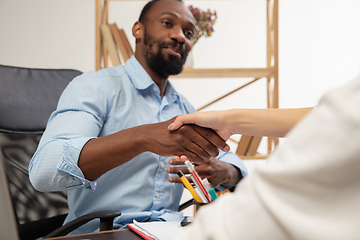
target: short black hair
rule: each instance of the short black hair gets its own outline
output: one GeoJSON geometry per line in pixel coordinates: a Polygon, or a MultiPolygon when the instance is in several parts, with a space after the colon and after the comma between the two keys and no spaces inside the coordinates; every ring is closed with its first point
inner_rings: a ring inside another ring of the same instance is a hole
{"type": "MultiPolygon", "coordinates": [[[[162,0],[152,0],[148,2],[143,8],[141,12],[138,20],[140,23],[145,24],[145,22],[146,16],[148,12],[152,7],[155,3],[160,1],[162,0]]],[[[180,0],[175,0],[182,3],[184,1],[180,0]]]]}

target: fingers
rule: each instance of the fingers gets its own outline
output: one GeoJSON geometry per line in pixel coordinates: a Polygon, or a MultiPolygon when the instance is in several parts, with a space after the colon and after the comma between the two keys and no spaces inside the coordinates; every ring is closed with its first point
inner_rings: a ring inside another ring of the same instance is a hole
{"type": "Polygon", "coordinates": [[[177,131],[169,131],[166,127],[176,119],[174,118],[162,123],[143,125],[141,130],[142,134],[139,138],[142,143],[144,151],[149,151],[162,156],[185,155],[194,163],[201,164],[211,158],[209,157],[216,157],[219,153],[219,148],[227,152],[229,148],[224,140],[211,129],[193,125],[188,125],[188,124],[181,126],[177,131]]]}
{"type": "Polygon", "coordinates": [[[162,156],[185,155],[192,161],[200,164],[204,161],[208,160],[211,156],[205,149],[212,148],[216,150],[216,147],[214,146],[205,139],[197,132],[193,128],[189,126],[182,126],[179,130],[175,131],[169,131],[167,127],[174,119],[165,122],[153,124],[146,124],[139,127],[140,136],[137,135],[143,151],[149,151],[157,154],[162,156]],[[211,147],[206,147],[206,145],[212,145],[211,147]]]}
{"type": "Polygon", "coordinates": [[[169,176],[168,179],[169,182],[178,183],[182,183],[182,182],[180,178],[181,177],[173,176],[169,176]]]}
{"type": "MultiPolygon", "coordinates": [[[[169,182],[180,183],[182,183],[181,179],[180,178],[180,177],[173,175],[175,176],[169,176],[168,179],[169,182]]],[[[192,183],[192,181],[190,177],[186,177],[189,182],[192,183]]]]}
{"type": "MultiPolygon", "coordinates": [[[[182,183],[181,179],[176,175],[179,171],[181,171],[185,174],[189,174],[189,172],[185,165],[184,164],[185,161],[183,160],[178,156],[174,156],[174,158],[169,160],[169,164],[174,166],[175,167],[171,166],[167,168],[167,172],[170,174],[174,174],[173,176],[169,176],[168,179],[169,182],[180,183],[182,183]]],[[[192,182],[190,176],[186,176],[186,177],[191,184],[192,182]]],[[[187,159],[187,157],[183,156],[181,157],[183,157],[187,159]]]]}
{"type": "Polygon", "coordinates": [[[171,166],[167,168],[167,172],[171,174],[176,174],[180,171],[181,171],[185,174],[189,174],[189,172],[186,166],[185,165],[184,161],[179,158],[180,157],[174,156],[174,159],[171,159],[168,161],[171,166]]]}
{"type": "MultiPolygon", "coordinates": [[[[174,131],[178,129],[182,126],[187,124],[191,124],[211,129],[215,131],[222,139],[227,140],[233,134],[231,130],[228,126],[230,117],[228,117],[230,113],[229,111],[207,111],[203,112],[197,112],[185,115],[181,115],[171,119],[170,123],[168,126],[168,130],[174,131]]],[[[217,146],[223,150],[221,146],[217,146]]]]}
{"type": "MultiPolygon", "coordinates": [[[[216,187],[220,185],[220,184],[224,184],[224,186],[231,186],[236,184],[240,180],[240,176],[236,176],[232,173],[233,171],[240,172],[237,168],[230,164],[225,162],[220,161],[217,159],[212,157],[209,161],[207,161],[200,165],[195,165],[195,170],[199,175],[201,179],[207,178],[210,183],[212,187],[216,187]]],[[[169,182],[180,183],[182,182],[178,176],[174,175],[181,170],[184,174],[188,175],[187,178],[191,183],[192,181],[190,177],[188,169],[182,164],[189,159],[186,156],[182,155],[180,156],[174,156],[174,158],[169,160],[170,167],[167,168],[167,172],[170,174],[174,174],[173,176],[169,176],[168,180],[169,182]]]]}
{"type": "Polygon", "coordinates": [[[171,158],[168,162],[171,165],[185,165],[185,161],[189,159],[187,157],[183,155],[179,156],[175,155],[172,160],[171,158]]]}
{"type": "Polygon", "coordinates": [[[182,136],[181,140],[187,137],[188,141],[180,140],[176,140],[184,147],[184,151],[179,153],[174,153],[180,155],[186,155],[193,163],[201,164],[205,161],[209,160],[211,156],[217,156],[219,153],[218,147],[212,144],[211,141],[215,141],[216,136],[211,136],[205,132],[200,130],[201,128],[194,125],[185,125],[176,131],[172,132],[172,134],[182,136]],[[195,130],[195,127],[200,128],[197,130],[195,130]]]}
{"type": "MultiPolygon", "coordinates": [[[[226,152],[230,151],[230,147],[229,146],[216,132],[211,129],[202,127],[195,125],[189,125],[191,126],[205,139],[210,143],[219,149],[220,149],[226,152]]],[[[212,157],[216,157],[217,156],[219,152],[218,153],[217,148],[215,152],[209,152],[209,153],[212,157]]],[[[206,146],[211,148],[207,149],[205,149],[205,151],[210,150],[208,151],[212,150],[211,146],[209,145],[206,146]]]]}
{"type": "Polygon", "coordinates": [[[190,160],[186,157],[188,156],[182,155],[181,154],[180,158],[184,163],[185,165],[185,161],[186,161],[190,160]]]}
{"type": "Polygon", "coordinates": [[[168,128],[170,130],[175,130],[179,129],[182,125],[187,124],[195,123],[194,119],[192,117],[195,115],[191,113],[191,114],[184,115],[178,116],[176,117],[174,122],[169,125],[168,128]]]}
{"type": "MultiPolygon", "coordinates": [[[[210,159],[211,155],[210,155],[204,150],[201,147],[197,146],[195,147],[186,149],[186,152],[181,153],[183,154],[187,154],[188,157],[190,161],[197,164],[201,164],[210,159]]],[[[192,144],[195,145],[197,144],[192,144]]]]}

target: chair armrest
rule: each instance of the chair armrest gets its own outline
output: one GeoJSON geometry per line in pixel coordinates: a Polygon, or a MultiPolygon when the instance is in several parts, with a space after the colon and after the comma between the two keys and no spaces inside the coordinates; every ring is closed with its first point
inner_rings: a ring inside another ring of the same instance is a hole
{"type": "Polygon", "coordinates": [[[113,222],[114,218],[121,215],[121,211],[100,211],[98,212],[90,213],[75,219],[73,221],[69,222],[51,233],[46,236],[45,238],[49,238],[62,236],[66,235],[77,228],[94,219],[99,218],[100,220],[100,231],[108,230],[112,230],[113,228],[113,222]]]}
{"type": "Polygon", "coordinates": [[[21,239],[37,239],[45,236],[49,234],[62,226],[67,214],[63,214],[47,218],[43,218],[35,221],[30,221],[22,224],[18,224],[18,230],[20,238],[21,239]]]}

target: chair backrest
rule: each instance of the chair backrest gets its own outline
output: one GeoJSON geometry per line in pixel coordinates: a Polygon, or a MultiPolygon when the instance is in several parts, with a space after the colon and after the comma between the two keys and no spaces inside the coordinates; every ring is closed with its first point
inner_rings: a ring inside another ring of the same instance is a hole
{"type": "Polygon", "coordinates": [[[69,82],[75,77],[81,74],[80,71],[65,69],[35,69],[6,66],[0,65],[0,148],[3,159],[13,206],[16,214],[17,222],[20,224],[45,218],[68,212],[67,205],[66,193],[40,193],[33,188],[29,180],[28,173],[28,165],[36,149],[41,136],[46,126],[49,116],[56,108],[58,100],[62,92],[69,82]]]}
{"type": "Polygon", "coordinates": [[[5,239],[18,240],[19,238],[18,232],[17,229],[15,217],[12,204],[6,177],[3,161],[2,154],[0,154],[0,217],[0,239],[5,239]]]}

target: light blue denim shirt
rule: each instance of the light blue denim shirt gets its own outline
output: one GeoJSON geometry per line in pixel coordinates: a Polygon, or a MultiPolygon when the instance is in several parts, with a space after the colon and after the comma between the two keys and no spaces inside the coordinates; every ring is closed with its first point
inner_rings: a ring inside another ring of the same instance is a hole
{"type": "MultiPolygon", "coordinates": [[[[134,219],[138,221],[145,221],[151,219],[173,220],[180,221],[183,217],[181,213],[176,212],[183,190],[182,184],[168,182],[169,175],[166,171],[169,158],[160,156],[150,152],[145,152],[104,174],[95,181],[87,181],[77,164],[80,152],[85,144],[90,139],[108,135],[135,126],[165,121],[177,115],[190,113],[195,111],[192,105],[181,95],[176,92],[170,83],[166,87],[164,96],[161,100],[159,89],[136,59],[132,57],[126,64],[93,72],[85,73],[71,81],[61,96],[56,111],[51,115],[45,132],[29,166],[30,179],[35,188],[41,191],[68,191],[68,203],[70,211],[65,223],[85,214],[102,210],[120,210],[123,214],[114,220],[114,228],[121,228],[134,219]]],[[[221,152],[219,158],[236,166],[240,169],[243,176],[248,174],[244,164],[235,154],[221,152]]],[[[99,226],[98,221],[93,221],[74,231],[73,234],[96,231],[99,226]]]]}

